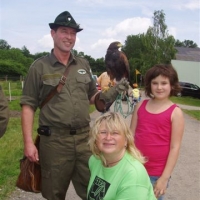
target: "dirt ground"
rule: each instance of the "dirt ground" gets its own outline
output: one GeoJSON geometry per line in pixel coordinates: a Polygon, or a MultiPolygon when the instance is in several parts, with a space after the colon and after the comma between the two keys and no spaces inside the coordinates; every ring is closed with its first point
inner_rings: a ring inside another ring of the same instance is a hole
{"type": "MultiPolygon", "coordinates": [[[[200,200],[200,121],[197,120],[185,114],[184,113],[185,123],[185,129],[181,149],[179,158],[176,166],[174,170],[171,178],[169,187],[165,196],[165,200],[200,200]]],[[[40,194],[35,194],[26,192],[16,189],[16,191],[6,200],[44,200],[40,194]]],[[[71,184],[67,193],[66,200],[81,200],[75,193],[74,189],[71,184]]],[[[91,116],[92,122],[99,114],[96,110],[91,116]]],[[[130,122],[130,116],[126,118],[128,125],[130,122]]],[[[196,109],[191,107],[182,107],[185,109],[196,109]]]]}

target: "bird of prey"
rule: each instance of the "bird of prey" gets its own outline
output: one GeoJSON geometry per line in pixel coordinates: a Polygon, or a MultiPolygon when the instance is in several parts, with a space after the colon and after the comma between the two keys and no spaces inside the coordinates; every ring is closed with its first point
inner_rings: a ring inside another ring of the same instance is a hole
{"type": "Polygon", "coordinates": [[[128,79],[129,83],[130,81],[130,69],[128,60],[125,54],[121,51],[119,51],[119,48],[123,46],[122,45],[120,42],[116,41],[110,44],[107,50],[105,57],[105,62],[106,70],[111,80],[115,80],[114,79],[118,82],[119,81],[124,77],[128,79]]]}

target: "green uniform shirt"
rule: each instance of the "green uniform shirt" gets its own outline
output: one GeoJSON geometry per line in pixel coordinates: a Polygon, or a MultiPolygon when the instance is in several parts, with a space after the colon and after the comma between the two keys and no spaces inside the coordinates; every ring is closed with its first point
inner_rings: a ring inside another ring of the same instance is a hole
{"type": "Polygon", "coordinates": [[[90,120],[89,111],[89,101],[92,96],[97,92],[95,80],[92,78],[91,71],[89,64],[84,58],[74,56],[71,54],[68,64],[66,66],[62,64],[57,60],[52,51],[51,54],[41,58],[35,61],[31,66],[28,74],[26,78],[23,90],[23,94],[21,100],[21,105],[25,104],[32,106],[35,111],[40,106],[42,102],[49,93],[58,83],[62,75],[64,74],[65,68],[71,66],[69,73],[67,77],[66,83],[63,87],[60,93],[55,95],[40,111],[39,120],[39,125],[43,125],[57,127],[82,127],[89,124],[90,120]]]}

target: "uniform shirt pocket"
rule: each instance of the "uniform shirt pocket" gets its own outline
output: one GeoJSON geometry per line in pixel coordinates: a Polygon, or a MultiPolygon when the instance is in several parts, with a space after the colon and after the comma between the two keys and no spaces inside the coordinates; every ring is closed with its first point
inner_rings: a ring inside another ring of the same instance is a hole
{"type": "Polygon", "coordinates": [[[62,75],[60,74],[46,74],[42,76],[43,84],[46,85],[53,86],[53,87],[57,85],[58,84],[60,79],[62,75]]]}
{"type": "Polygon", "coordinates": [[[76,78],[76,89],[78,92],[80,100],[81,99],[88,99],[89,84],[91,81],[90,77],[87,75],[82,75],[76,78]]]}
{"type": "Polygon", "coordinates": [[[45,74],[47,75],[43,75],[42,78],[42,82],[43,84],[40,90],[39,99],[41,99],[41,103],[43,101],[53,88],[55,88],[56,85],[58,85],[61,75],[59,74],[45,74]]]}
{"type": "Polygon", "coordinates": [[[77,77],[76,79],[78,84],[89,84],[89,83],[91,80],[89,76],[88,75],[86,76],[82,76],[84,75],[77,77]]]}

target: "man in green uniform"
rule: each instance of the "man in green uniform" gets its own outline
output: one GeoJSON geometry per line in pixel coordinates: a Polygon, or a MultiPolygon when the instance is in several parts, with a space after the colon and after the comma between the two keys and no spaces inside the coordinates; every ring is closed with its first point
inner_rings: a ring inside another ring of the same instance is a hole
{"type": "Polygon", "coordinates": [[[99,93],[96,88],[96,84],[92,77],[91,70],[88,61],[83,58],[74,55],[70,52],[75,44],[76,34],[82,30],[68,11],[65,11],[58,15],[53,23],[50,23],[51,33],[54,43],[54,47],[49,55],[43,57],[35,61],[30,68],[24,85],[22,98],[20,103],[22,107],[22,127],[24,142],[24,154],[29,160],[35,162],[40,160],[42,175],[42,193],[43,197],[49,200],[64,200],[71,180],[75,188],[76,192],[82,199],[86,200],[87,187],[90,175],[88,165],[88,160],[91,154],[88,145],[87,146],[90,119],[89,110],[89,105],[94,102],[99,110],[107,109],[115,99],[118,93],[127,89],[127,82],[123,81],[106,94],[99,93]],[[39,156],[32,137],[34,114],[38,106],[40,109],[39,119],[40,147],[39,156]],[[61,80],[64,73],[65,69],[71,67],[61,91],[57,93],[42,107],[43,102],[50,92],[58,83],[61,80]]]}
{"type": "Polygon", "coordinates": [[[2,88],[0,85],[0,139],[3,136],[6,130],[9,119],[9,113],[8,102],[2,90],[2,88]]]}

